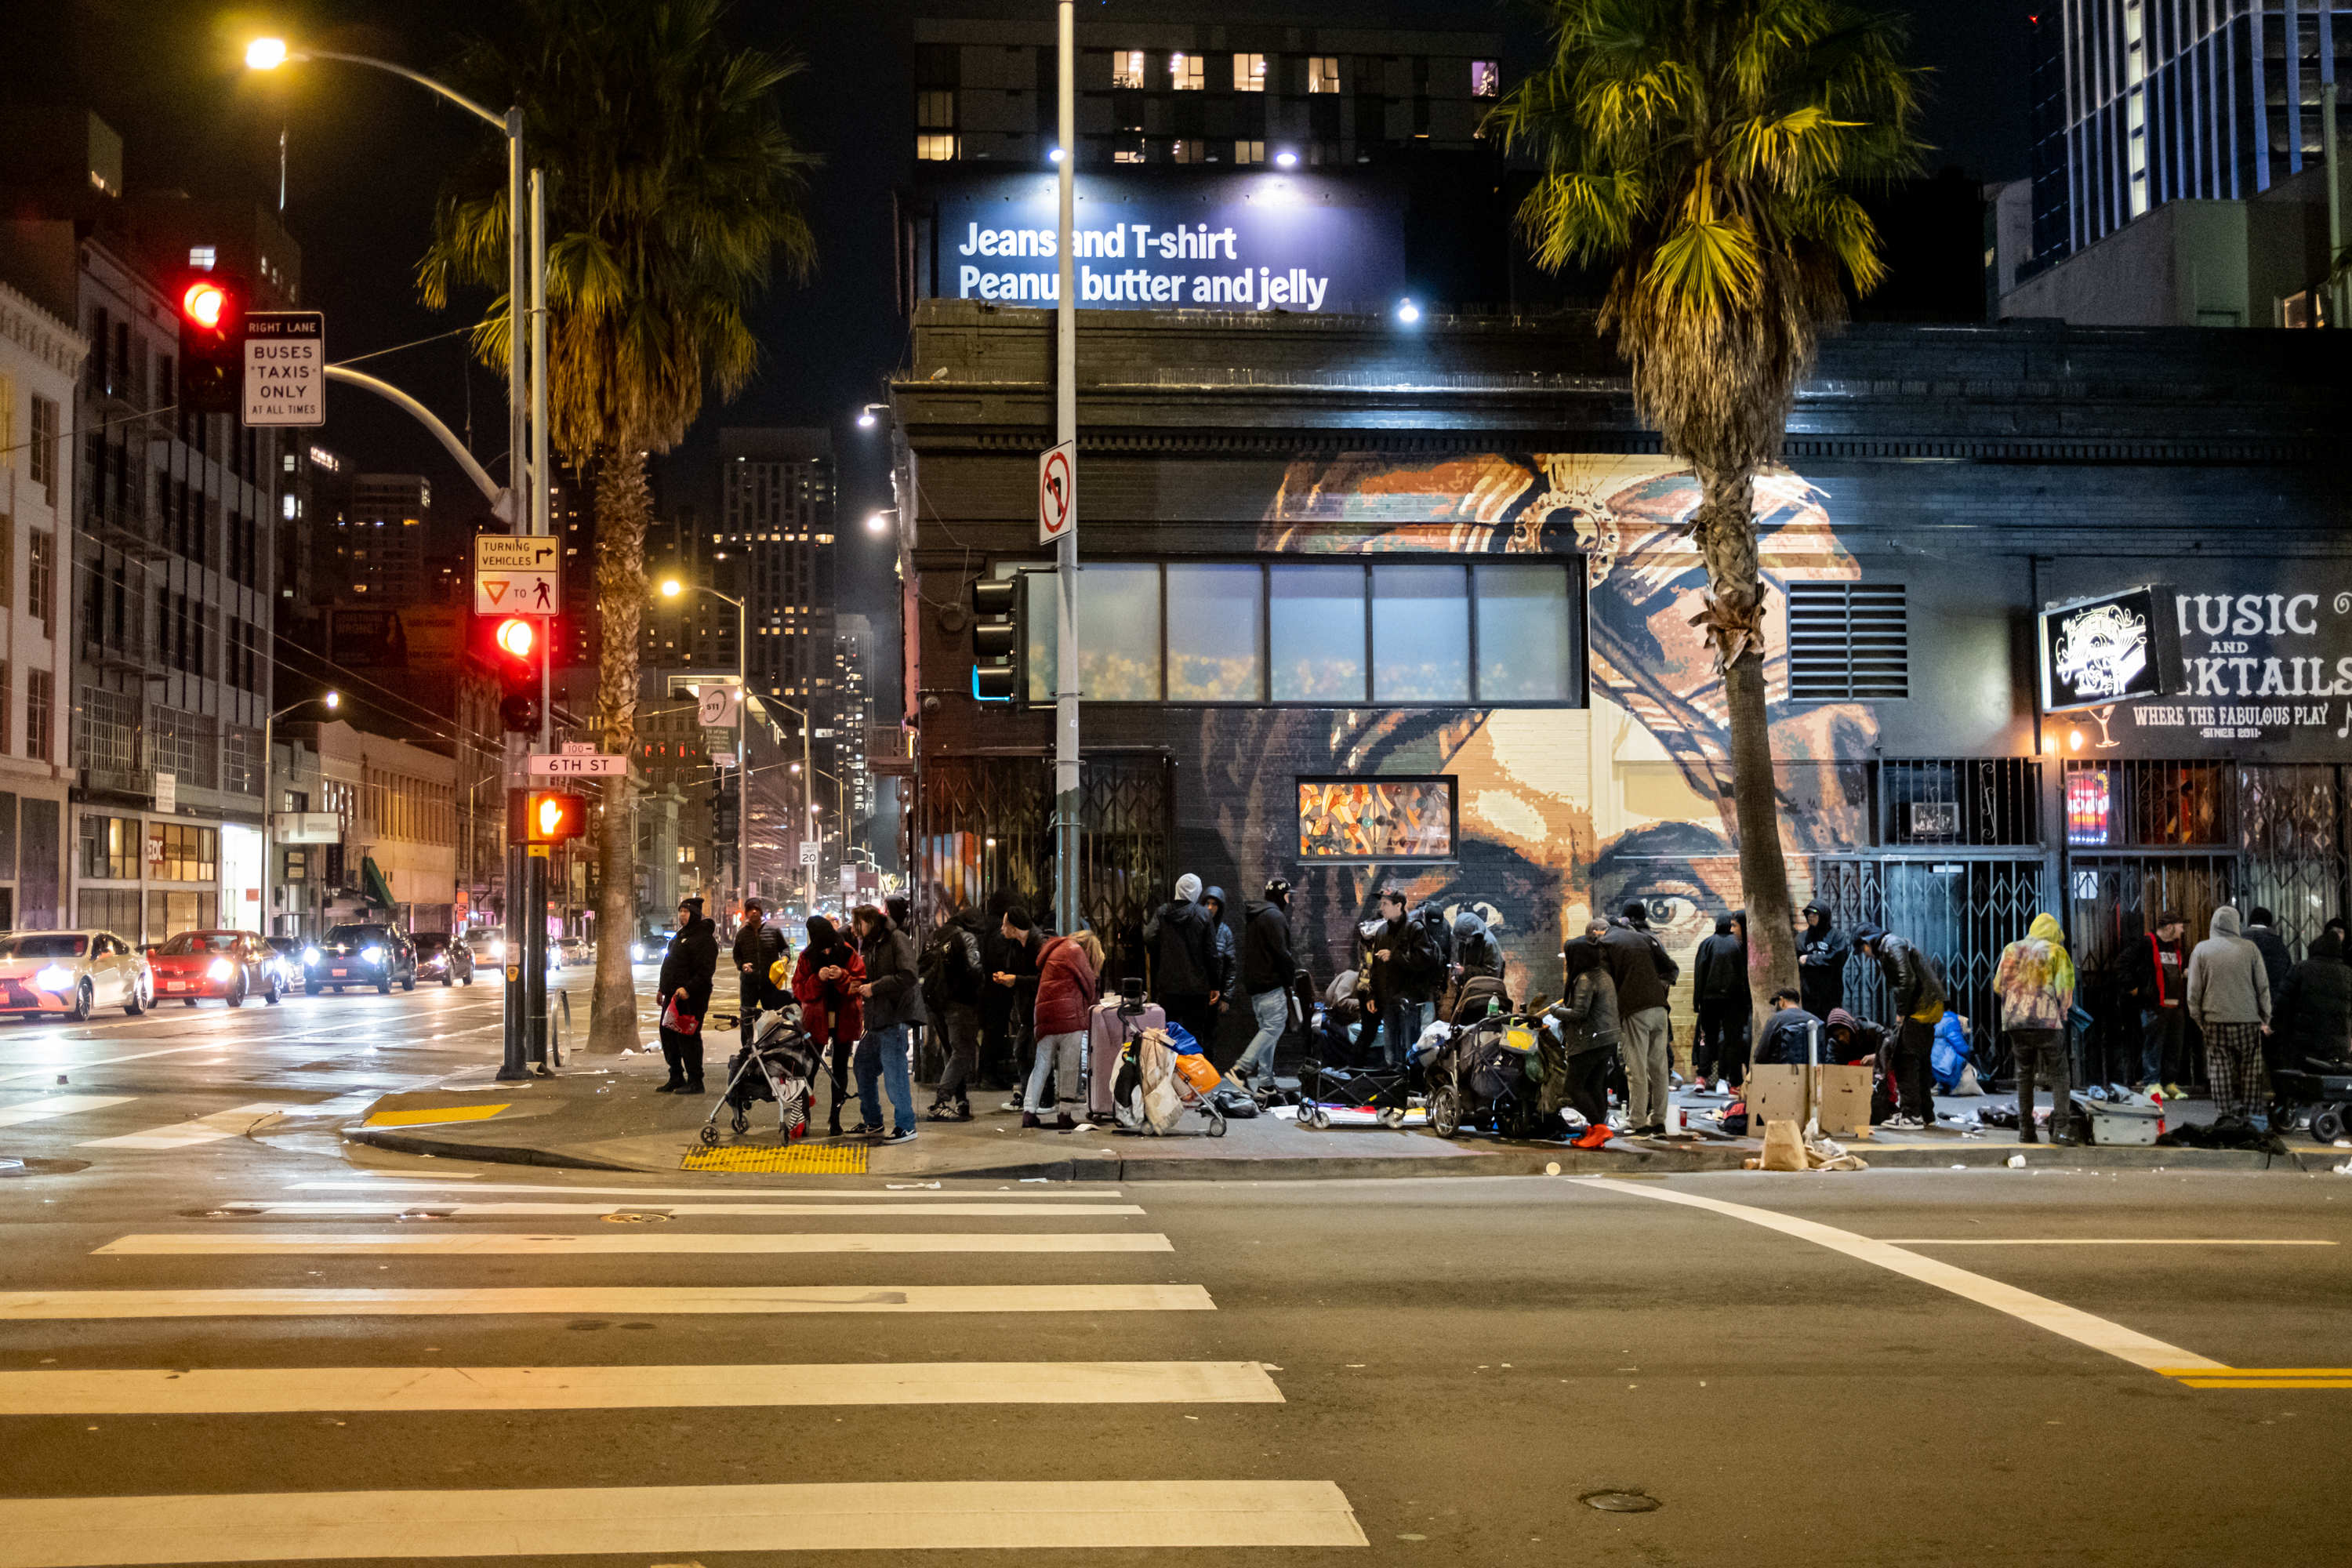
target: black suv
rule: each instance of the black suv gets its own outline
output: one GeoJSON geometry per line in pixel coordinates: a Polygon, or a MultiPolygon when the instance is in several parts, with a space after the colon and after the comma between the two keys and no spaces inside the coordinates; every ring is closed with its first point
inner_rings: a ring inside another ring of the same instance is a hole
{"type": "Polygon", "coordinates": [[[416,951],[406,935],[394,928],[373,924],[341,924],[331,928],[318,942],[303,949],[305,991],[311,995],[329,988],[339,992],[348,985],[373,984],[379,994],[388,994],[395,983],[412,993],[417,982],[416,951]]]}

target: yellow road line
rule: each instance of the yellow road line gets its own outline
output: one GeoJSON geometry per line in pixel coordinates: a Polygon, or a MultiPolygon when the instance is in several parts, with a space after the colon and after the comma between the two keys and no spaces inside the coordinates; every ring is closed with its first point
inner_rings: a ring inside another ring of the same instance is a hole
{"type": "Polygon", "coordinates": [[[381,1112],[368,1118],[364,1125],[377,1127],[416,1125],[487,1120],[509,1108],[510,1103],[461,1106],[428,1110],[381,1112]]]}

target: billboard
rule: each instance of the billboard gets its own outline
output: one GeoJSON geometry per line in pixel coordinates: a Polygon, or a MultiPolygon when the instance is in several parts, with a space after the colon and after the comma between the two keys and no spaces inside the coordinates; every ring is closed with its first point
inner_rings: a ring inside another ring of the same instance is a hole
{"type": "MultiPolygon", "coordinates": [[[[1083,174],[1076,180],[1073,256],[1076,301],[1083,309],[1282,310],[1300,313],[1371,312],[1390,310],[1405,290],[1402,196],[1372,184],[1319,175],[1271,172],[1189,178],[1180,183],[1083,174]]],[[[1048,308],[1059,302],[1058,184],[1052,174],[1003,176],[940,193],[932,235],[930,293],[940,296],[1048,308]]]]}

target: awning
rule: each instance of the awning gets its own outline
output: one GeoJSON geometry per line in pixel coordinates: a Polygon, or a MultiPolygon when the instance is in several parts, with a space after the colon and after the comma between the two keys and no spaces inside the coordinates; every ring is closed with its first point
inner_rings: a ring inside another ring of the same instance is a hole
{"type": "Polygon", "coordinates": [[[380,907],[388,912],[396,912],[397,905],[385,877],[372,858],[364,858],[362,865],[362,890],[366,900],[380,907]]]}

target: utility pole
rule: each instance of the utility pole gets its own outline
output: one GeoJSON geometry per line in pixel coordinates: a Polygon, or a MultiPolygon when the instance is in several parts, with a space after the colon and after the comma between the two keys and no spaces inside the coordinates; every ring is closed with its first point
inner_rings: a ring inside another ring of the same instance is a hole
{"type": "MultiPolygon", "coordinates": [[[[1055,904],[1057,930],[1066,937],[1078,930],[1080,903],[1080,799],[1076,512],[1073,503],[1070,518],[1057,542],[1056,582],[1059,608],[1056,668],[1055,778],[1055,904]]],[[[1059,143],[1056,343],[1056,445],[1073,443],[1076,435],[1076,358],[1074,246],[1075,173],[1077,158],[1074,110],[1075,31],[1073,0],[1058,0],[1057,135],[1059,143]]]]}

